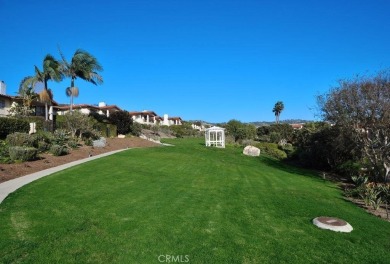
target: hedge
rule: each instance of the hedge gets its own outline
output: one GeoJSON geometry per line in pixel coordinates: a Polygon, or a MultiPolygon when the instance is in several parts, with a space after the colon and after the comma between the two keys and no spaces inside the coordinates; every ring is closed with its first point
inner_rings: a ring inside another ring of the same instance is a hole
{"type": "Polygon", "coordinates": [[[0,138],[3,139],[9,134],[11,134],[17,132],[21,132],[28,133],[30,129],[30,127],[29,122],[24,120],[13,118],[8,118],[0,117],[0,138]]]}
{"type": "Polygon", "coordinates": [[[16,160],[21,161],[27,161],[36,159],[37,155],[37,148],[27,147],[13,146],[15,147],[9,147],[9,155],[11,159],[11,160],[16,161],[16,160]]]}
{"type": "Polygon", "coordinates": [[[14,146],[37,147],[38,145],[38,137],[34,135],[30,135],[27,133],[22,133],[16,132],[11,134],[10,134],[6,137],[6,141],[11,147],[14,146]]]}

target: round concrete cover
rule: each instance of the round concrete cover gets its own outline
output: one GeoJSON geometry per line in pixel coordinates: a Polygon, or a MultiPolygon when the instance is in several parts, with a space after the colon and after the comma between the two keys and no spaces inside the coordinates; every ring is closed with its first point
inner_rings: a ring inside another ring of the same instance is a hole
{"type": "Polygon", "coordinates": [[[326,229],[338,232],[351,232],[353,229],[351,225],[345,221],[341,219],[333,217],[326,217],[322,216],[313,219],[313,224],[320,228],[325,229],[326,229]]]}

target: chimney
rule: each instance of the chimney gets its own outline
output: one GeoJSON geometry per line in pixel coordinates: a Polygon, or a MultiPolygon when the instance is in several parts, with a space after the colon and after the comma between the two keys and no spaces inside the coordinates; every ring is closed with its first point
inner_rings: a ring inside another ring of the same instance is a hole
{"type": "Polygon", "coordinates": [[[0,81],[0,94],[6,95],[6,85],[4,81],[0,81]]]}

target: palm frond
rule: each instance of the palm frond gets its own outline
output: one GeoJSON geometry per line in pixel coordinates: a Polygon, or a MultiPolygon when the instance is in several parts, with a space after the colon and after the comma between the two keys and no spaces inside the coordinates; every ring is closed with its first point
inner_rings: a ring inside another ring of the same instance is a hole
{"type": "Polygon", "coordinates": [[[48,103],[52,101],[53,95],[51,89],[43,89],[39,94],[40,101],[43,102],[48,103]]]}
{"type": "Polygon", "coordinates": [[[55,59],[52,55],[48,54],[47,54],[44,59],[43,64],[43,72],[45,76],[45,80],[47,81],[48,80],[60,81],[63,79],[63,75],[61,70],[61,66],[60,62],[55,59]]]}
{"type": "Polygon", "coordinates": [[[22,96],[27,93],[28,89],[33,88],[36,82],[36,78],[32,76],[28,76],[24,78],[23,78],[19,86],[18,94],[22,96]]]}

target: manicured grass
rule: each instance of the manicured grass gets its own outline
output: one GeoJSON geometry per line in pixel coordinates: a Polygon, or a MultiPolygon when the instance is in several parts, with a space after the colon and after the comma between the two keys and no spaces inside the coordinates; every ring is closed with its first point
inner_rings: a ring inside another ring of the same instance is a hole
{"type": "Polygon", "coordinates": [[[9,196],[0,206],[0,262],[35,263],[160,263],[159,258],[167,263],[167,256],[181,256],[181,262],[189,259],[189,263],[388,263],[390,259],[390,224],[375,217],[343,199],[341,192],[334,184],[324,181],[307,171],[289,167],[267,157],[256,158],[243,156],[240,149],[233,148],[219,149],[203,147],[202,140],[170,140],[169,142],[177,146],[147,149],[134,149],[123,152],[60,172],[28,185],[9,196]],[[316,216],[335,216],[347,221],[355,228],[352,233],[338,233],[317,228],[310,222],[316,216]]]}

